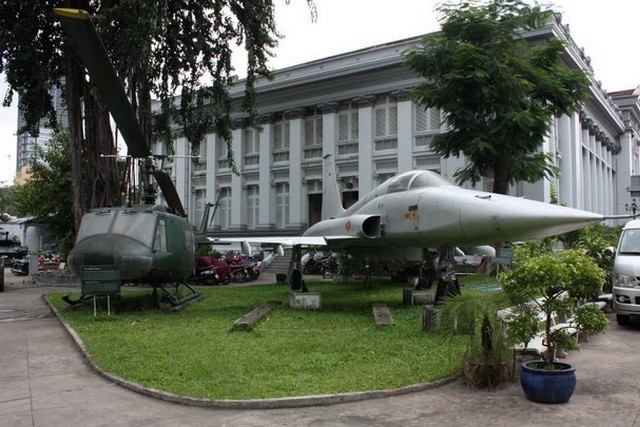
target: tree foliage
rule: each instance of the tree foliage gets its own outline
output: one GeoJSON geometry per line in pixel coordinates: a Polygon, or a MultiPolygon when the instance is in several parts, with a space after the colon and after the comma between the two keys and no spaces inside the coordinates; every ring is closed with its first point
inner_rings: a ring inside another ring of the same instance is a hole
{"type": "Polygon", "coordinates": [[[14,210],[14,203],[13,203],[15,191],[13,187],[0,187],[0,213],[7,213],[11,214],[14,210]]]}
{"type": "MultiPolygon", "coordinates": [[[[200,1],[134,0],[44,0],[36,2],[6,0],[0,3],[0,73],[5,71],[10,88],[4,99],[4,105],[9,105],[16,90],[20,96],[19,109],[26,119],[26,129],[37,135],[40,118],[47,117],[51,124],[56,125],[49,88],[53,85],[61,85],[64,76],[65,97],[69,116],[76,224],[86,208],[120,204],[116,161],[102,159],[100,154],[115,154],[115,148],[107,110],[96,94],[53,14],[53,7],[67,7],[83,9],[90,13],[141,124],[147,145],[158,138],[168,144],[172,142],[172,124],[177,123],[193,146],[197,147],[211,128],[230,144],[232,124],[230,117],[231,105],[229,89],[236,76],[231,60],[233,46],[243,46],[248,58],[244,99],[240,109],[254,122],[256,114],[256,79],[260,76],[270,77],[267,65],[279,38],[275,24],[273,0],[204,0],[200,1]],[[159,98],[161,109],[154,121],[151,114],[151,97],[159,98]]],[[[235,168],[232,150],[228,150],[230,165],[235,168]]],[[[307,0],[313,13],[313,0],[307,0]]]]}
{"type": "Polygon", "coordinates": [[[530,6],[520,0],[492,0],[483,4],[468,2],[443,4],[437,8],[442,17],[442,31],[426,37],[421,44],[405,52],[405,63],[425,79],[413,91],[414,100],[427,107],[436,107],[444,110],[448,131],[433,138],[432,149],[444,157],[466,155],[469,160],[469,165],[456,172],[458,182],[477,182],[484,176],[494,176],[494,192],[506,194],[509,185],[517,181],[535,182],[543,178],[553,176],[556,170],[550,154],[538,151],[554,117],[575,112],[579,107],[579,102],[587,97],[588,79],[582,70],[569,69],[562,61],[564,45],[561,39],[553,38],[534,43],[528,42],[522,35],[523,31],[539,29],[554,19],[554,11],[537,6],[530,6]]]}
{"type": "Polygon", "coordinates": [[[72,245],[75,235],[72,202],[73,197],[72,184],[72,175],[70,167],[70,142],[68,132],[61,131],[56,133],[50,142],[47,149],[36,146],[35,156],[30,163],[30,176],[27,183],[15,187],[14,202],[16,216],[33,216],[38,223],[48,224],[50,232],[61,244],[63,248],[68,248],[72,245]]]}

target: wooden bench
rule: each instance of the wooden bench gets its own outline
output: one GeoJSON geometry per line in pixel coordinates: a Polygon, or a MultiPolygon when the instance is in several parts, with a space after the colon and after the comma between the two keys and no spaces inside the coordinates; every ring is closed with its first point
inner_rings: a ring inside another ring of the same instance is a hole
{"type": "Polygon", "coordinates": [[[269,312],[280,305],[281,305],[281,301],[268,301],[268,302],[256,308],[235,321],[234,324],[234,329],[239,330],[249,330],[253,328],[254,324],[269,312]]]}
{"type": "MultiPolygon", "coordinates": [[[[548,350],[547,346],[543,343],[544,339],[544,330],[541,330],[525,347],[524,343],[518,343],[511,348],[514,353],[518,353],[522,355],[531,355],[539,357],[543,357],[548,350]]],[[[587,335],[579,336],[577,327],[573,318],[561,319],[554,313],[552,319],[551,331],[562,329],[577,340],[581,338],[589,341],[587,335]]],[[[592,305],[596,306],[601,310],[606,310],[608,305],[606,297],[599,300],[585,303],[585,305],[592,305]]],[[[507,322],[512,311],[511,307],[498,311],[498,317],[507,322]]],[[[540,321],[546,321],[544,313],[538,312],[537,316],[540,321]]],[[[534,300],[528,304],[535,305],[534,300]]],[[[559,357],[565,357],[560,354],[559,357]]]]}
{"type": "Polygon", "coordinates": [[[389,325],[393,324],[390,312],[389,311],[385,304],[381,303],[372,303],[372,310],[376,326],[377,325],[389,325]]]}

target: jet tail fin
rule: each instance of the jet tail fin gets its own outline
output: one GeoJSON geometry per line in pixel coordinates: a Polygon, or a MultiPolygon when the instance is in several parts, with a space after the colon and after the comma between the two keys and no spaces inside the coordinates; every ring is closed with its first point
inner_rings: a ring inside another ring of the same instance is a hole
{"type": "Polygon", "coordinates": [[[334,157],[332,154],[326,154],[323,159],[323,188],[322,211],[321,215],[323,220],[341,216],[345,211],[342,202],[341,193],[338,185],[336,169],[334,157]]]}

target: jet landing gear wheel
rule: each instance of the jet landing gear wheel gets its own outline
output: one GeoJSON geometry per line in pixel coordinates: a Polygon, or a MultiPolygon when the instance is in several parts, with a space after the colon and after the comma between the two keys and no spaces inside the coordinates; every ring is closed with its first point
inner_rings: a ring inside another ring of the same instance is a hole
{"type": "Polygon", "coordinates": [[[456,296],[461,294],[459,283],[456,276],[455,270],[454,247],[441,247],[439,250],[438,273],[438,285],[435,297],[434,305],[441,305],[446,297],[456,296]]]}

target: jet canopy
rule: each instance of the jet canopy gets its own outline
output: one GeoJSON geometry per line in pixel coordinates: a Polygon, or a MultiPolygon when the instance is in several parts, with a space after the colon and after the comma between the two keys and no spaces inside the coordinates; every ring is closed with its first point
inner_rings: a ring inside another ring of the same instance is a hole
{"type": "Polygon", "coordinates": [[[440,187],[456,187],[438,174],[434,172],[422,170],[412,170],[393,177],[381,184],[364,197],[347,209],[346,214],[352,214],[374,199],[387,194],[403,192],[411,190],[440,187]]]}
{"type": "Polygon", "coordinates": [[[383,194],[382,191],[386,193],[392,193],[430,187],[435,187],[452,186],[452,184],[439,175],[433,172],[421,170],[415,170],[406,172],[391,178],[381,185],[378,195],[383,194]],[[386,191],[382,190],[386,185],[386,191]]]}

